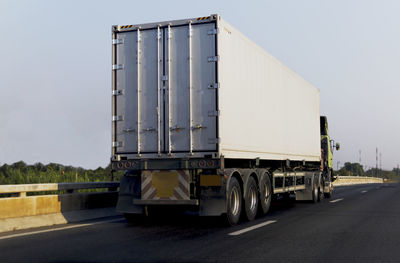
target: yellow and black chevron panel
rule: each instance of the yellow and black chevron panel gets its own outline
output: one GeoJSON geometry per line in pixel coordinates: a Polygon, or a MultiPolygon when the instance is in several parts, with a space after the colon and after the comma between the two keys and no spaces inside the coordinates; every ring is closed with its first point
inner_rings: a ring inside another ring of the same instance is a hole
{"type": "Polygon", "coordinates": [[[205,17],[200,17],[196,19],[198,21],[207,20],[211,17],[209,16],[205,17]]]}
{"type": "Polygon", "coordinates": [[[135,25],[123,25],[125,26],[120,26],[120,29],[128,29],[133,27],[135,25]]]}
{"type": "Polygon", "coordinates": [[[188,170],[146,170],[142,172],[141,179],[141,200],[190,200],[190,175],[188,170]]]}

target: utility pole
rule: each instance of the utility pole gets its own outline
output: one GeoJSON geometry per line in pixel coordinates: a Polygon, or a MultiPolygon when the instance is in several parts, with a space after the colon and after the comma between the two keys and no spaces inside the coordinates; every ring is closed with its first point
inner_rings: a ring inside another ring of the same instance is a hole
{"type": "Polygon", "coordinates": [[[361,166],[361,150],[359,150],[359,163],[361,166]]]}
{"type": "Polygon", "coordinates": [[[339,167],[340,161],[337,161],[337,170],[339,170],[339,167]]]}
{"type": "Polygon", "coordinates": [[[376,165],[375,176],[378,177],[378,147],[376,147],[376,165]]]}

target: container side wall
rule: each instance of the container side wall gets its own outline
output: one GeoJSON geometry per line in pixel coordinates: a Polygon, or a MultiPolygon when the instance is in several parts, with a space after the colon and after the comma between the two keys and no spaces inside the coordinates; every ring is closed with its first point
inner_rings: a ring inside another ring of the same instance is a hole
{"type": "Polygon", "coordinates": [[[221,86],[219,93],[220,122],[221,154],[228,158],[256,158],[278,160],[290,159],[295,160],[320,161],[319,108],[319,91],[310,84],[251,41],[227,23],[221,20],[219,28],[218,43],[218,52],[220,56],[219,79],[221,86]]]}

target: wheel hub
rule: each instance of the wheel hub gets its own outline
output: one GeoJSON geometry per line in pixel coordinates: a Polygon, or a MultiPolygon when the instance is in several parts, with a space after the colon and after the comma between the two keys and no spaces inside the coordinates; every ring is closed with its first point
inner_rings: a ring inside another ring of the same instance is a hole
{"type": "Polygon", "coordinates": [[[239,210],[239,193],[237,188],[236,187],[232,189],[231,196],[230,201],[231,199],[231,203],[230,205],[232,210],[232,214],[234,215],[238,214],[239,210]]]}

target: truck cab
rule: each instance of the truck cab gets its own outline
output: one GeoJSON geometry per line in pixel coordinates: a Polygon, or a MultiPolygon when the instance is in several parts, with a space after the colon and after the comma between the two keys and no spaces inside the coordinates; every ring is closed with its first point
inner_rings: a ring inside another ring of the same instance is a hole
{"type": "Polygon", "coordinates": [[[333,153],[334,149],[339,150],[341,145],[337,142],[334,146],[334,141],[330,139],[328,127],[328,122],[326,116],[321,116],[320,119],[321,146],[321,163],[322,177],[324,188],[324,194],[328,199],[331,195],[333,188],[332,184],[333,178],[333,153]]]}

